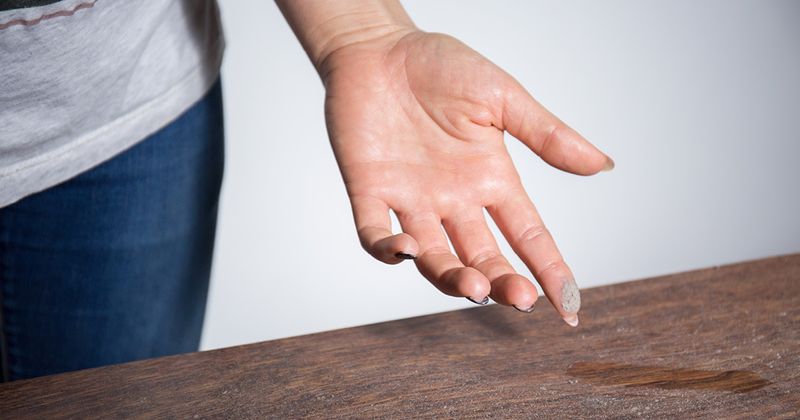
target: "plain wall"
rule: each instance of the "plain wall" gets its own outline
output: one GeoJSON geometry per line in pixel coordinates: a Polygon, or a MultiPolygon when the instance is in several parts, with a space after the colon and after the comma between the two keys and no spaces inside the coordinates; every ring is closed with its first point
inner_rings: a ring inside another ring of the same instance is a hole
{"type": "MultiPolygon", "coordinates": [[[[545,105],[613,157],[618,165],[612,173],[583,178],[551,169],[515,139],[506,137],[512,156],[528,190],[583,288],[744,260],[800,251],[800,24],[800,3],[792,1],[620,1],[610,2],[414,0],[403,3],[420,28],[456,36],[511,73],[545,105]]],[[[211,290],[202,346],[206,349],[278,338],[473,306],[466,300],[442,295],[416,272],[412,262],[390,267],[372,259],[359,247],[346,194],[327,139],[323,116],[323,88],[302,49],[272,1],[221,0],[228,47],[223,67],[227,145],[226,169],[211,290]]],[[[530,274],[503,242],[503,248],[521,273],[530,274]]]]}

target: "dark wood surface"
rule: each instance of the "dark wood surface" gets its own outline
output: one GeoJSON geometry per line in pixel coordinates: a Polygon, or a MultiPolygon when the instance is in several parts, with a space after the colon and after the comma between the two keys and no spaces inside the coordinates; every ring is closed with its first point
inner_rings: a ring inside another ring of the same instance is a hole
{"type": "Polygon", "coordinates": [[[800,407],[800,255],[791,255],[584,290],[580,327],[573,329],[565,325],[546,304],[530,315],[505,307],[493,305],[206,352],[156,359],[0,385],[0,414],[1,418],[66,416],[81,417],[109,417],[346,418],[495,418],[692,417],[729,418],[777,417],[797,418],[800,407]]]}

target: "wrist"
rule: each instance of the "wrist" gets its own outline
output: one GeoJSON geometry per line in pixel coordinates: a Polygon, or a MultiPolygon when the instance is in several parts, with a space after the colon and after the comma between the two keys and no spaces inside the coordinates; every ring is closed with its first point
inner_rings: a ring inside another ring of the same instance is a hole
{"type": "Polygon", "coordinates": [[[394,47],[402,38],[421,31],[415,27],[390,25],[385,26],[365,28],[363,32],[347,34],[332,40],[314,61],[314,65],[321,79],[326,86],[328,77],[334,68],[351,66],[365,56],[371,56],[375,57],[375,53],[382,54],[394,47]]]}
{"type": "Polygon", "coordinates": [[[377,23],[373,21],[368,23],[354,25],[351,29],[340,28],[324,34],[322,40],[311,59],[316,69],[322,75],[327,71],[326,67],[335,55],[351,47],[370,44],[391,44],[410,33],[420,31],[412,24],[405,24],[401,22],[385,22],[377,23]]]}
{"type": "Polygon", "coordinates": [[[327,72],[326,68],[334,55],[348,47],[373,43],[380,44],[381,39],[390,42],[418,30],[397,0],[368,1],[358,0],[339,0],[335,1],[315,0],[296,1],[290,0],[275,0],[292,27],[321,77],[327,72]]]}

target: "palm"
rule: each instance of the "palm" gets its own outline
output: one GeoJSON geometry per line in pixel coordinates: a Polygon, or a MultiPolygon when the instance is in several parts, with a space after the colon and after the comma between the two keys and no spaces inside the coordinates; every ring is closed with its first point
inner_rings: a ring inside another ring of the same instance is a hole
{"type": "MultiPolygon", "coordinates": [[[[503,128],[522,138],[536,129],[528,126],[552,116],[542,109],[541,115],[509,120],[508,101],[532,100],[510,76],[458,41],[444,35],[413,33],[397,40],[379,40],[340,51],[337,59],[346,61],[346,66],[331,65],[327,78],[326,112],[331,142],[349,194],[364,248],[377,258],[388,263],[400,262],[403,254],[415,255],[420,272],[444,293],[478,300],[488,295],[499,302],[525,309],[532,307],[538,294],[529,280],[517,274],[500,253],[484,219],[482,210],[486,207],[515,250],[528,265],[562,315],[568,317],[577,311],[573,278],[524,191],[503,141],[503,128]],[[388,209],[395,211],[404,233],[392,236],[388,224],[388,209]],[[448,236],[459,258],[450,254],[448,236]]],[[[562,153],[572,147],[577,153],[600,152],[587,144],[548,145],[553,139],[541,138],[528,145],[562,153]]],[[[588,168],[576,171],[592,173],[600,158],[589,156],[588,168]]],[[[564,137],[572,131],[556,124],[564,137]]]]}

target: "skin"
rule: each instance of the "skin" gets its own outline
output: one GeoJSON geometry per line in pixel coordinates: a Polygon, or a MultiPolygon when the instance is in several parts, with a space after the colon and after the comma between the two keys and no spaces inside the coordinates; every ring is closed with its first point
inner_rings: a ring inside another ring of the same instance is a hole
{"type": "Polygon", "coordinates": [[[582,176],[613,168],[613,161],[534,100],[516,80],[466,45],[447,35],[423,32],[416,28],[397,1],[371,2],[341,0],[336,2],[310,1],[277,1],[281,9],[315,65],[326,88],[325,112],[329,136],[352,206],[358,236],[364,249],[379,261],[394,265],[412,256],[421,274],[443,293],[480,302],[486,297],[529,313],[539,296],[533,282],[517,273],[501,253],[483,215],[486,208],[512,248],[530,270],[557,311],[570,326],[578,325],[575,279],[524,189],[503,141],[506,130],[552,166],[582,176]],[[395,212],[403,232],[392,233],[389,211],[395,212]]]}

